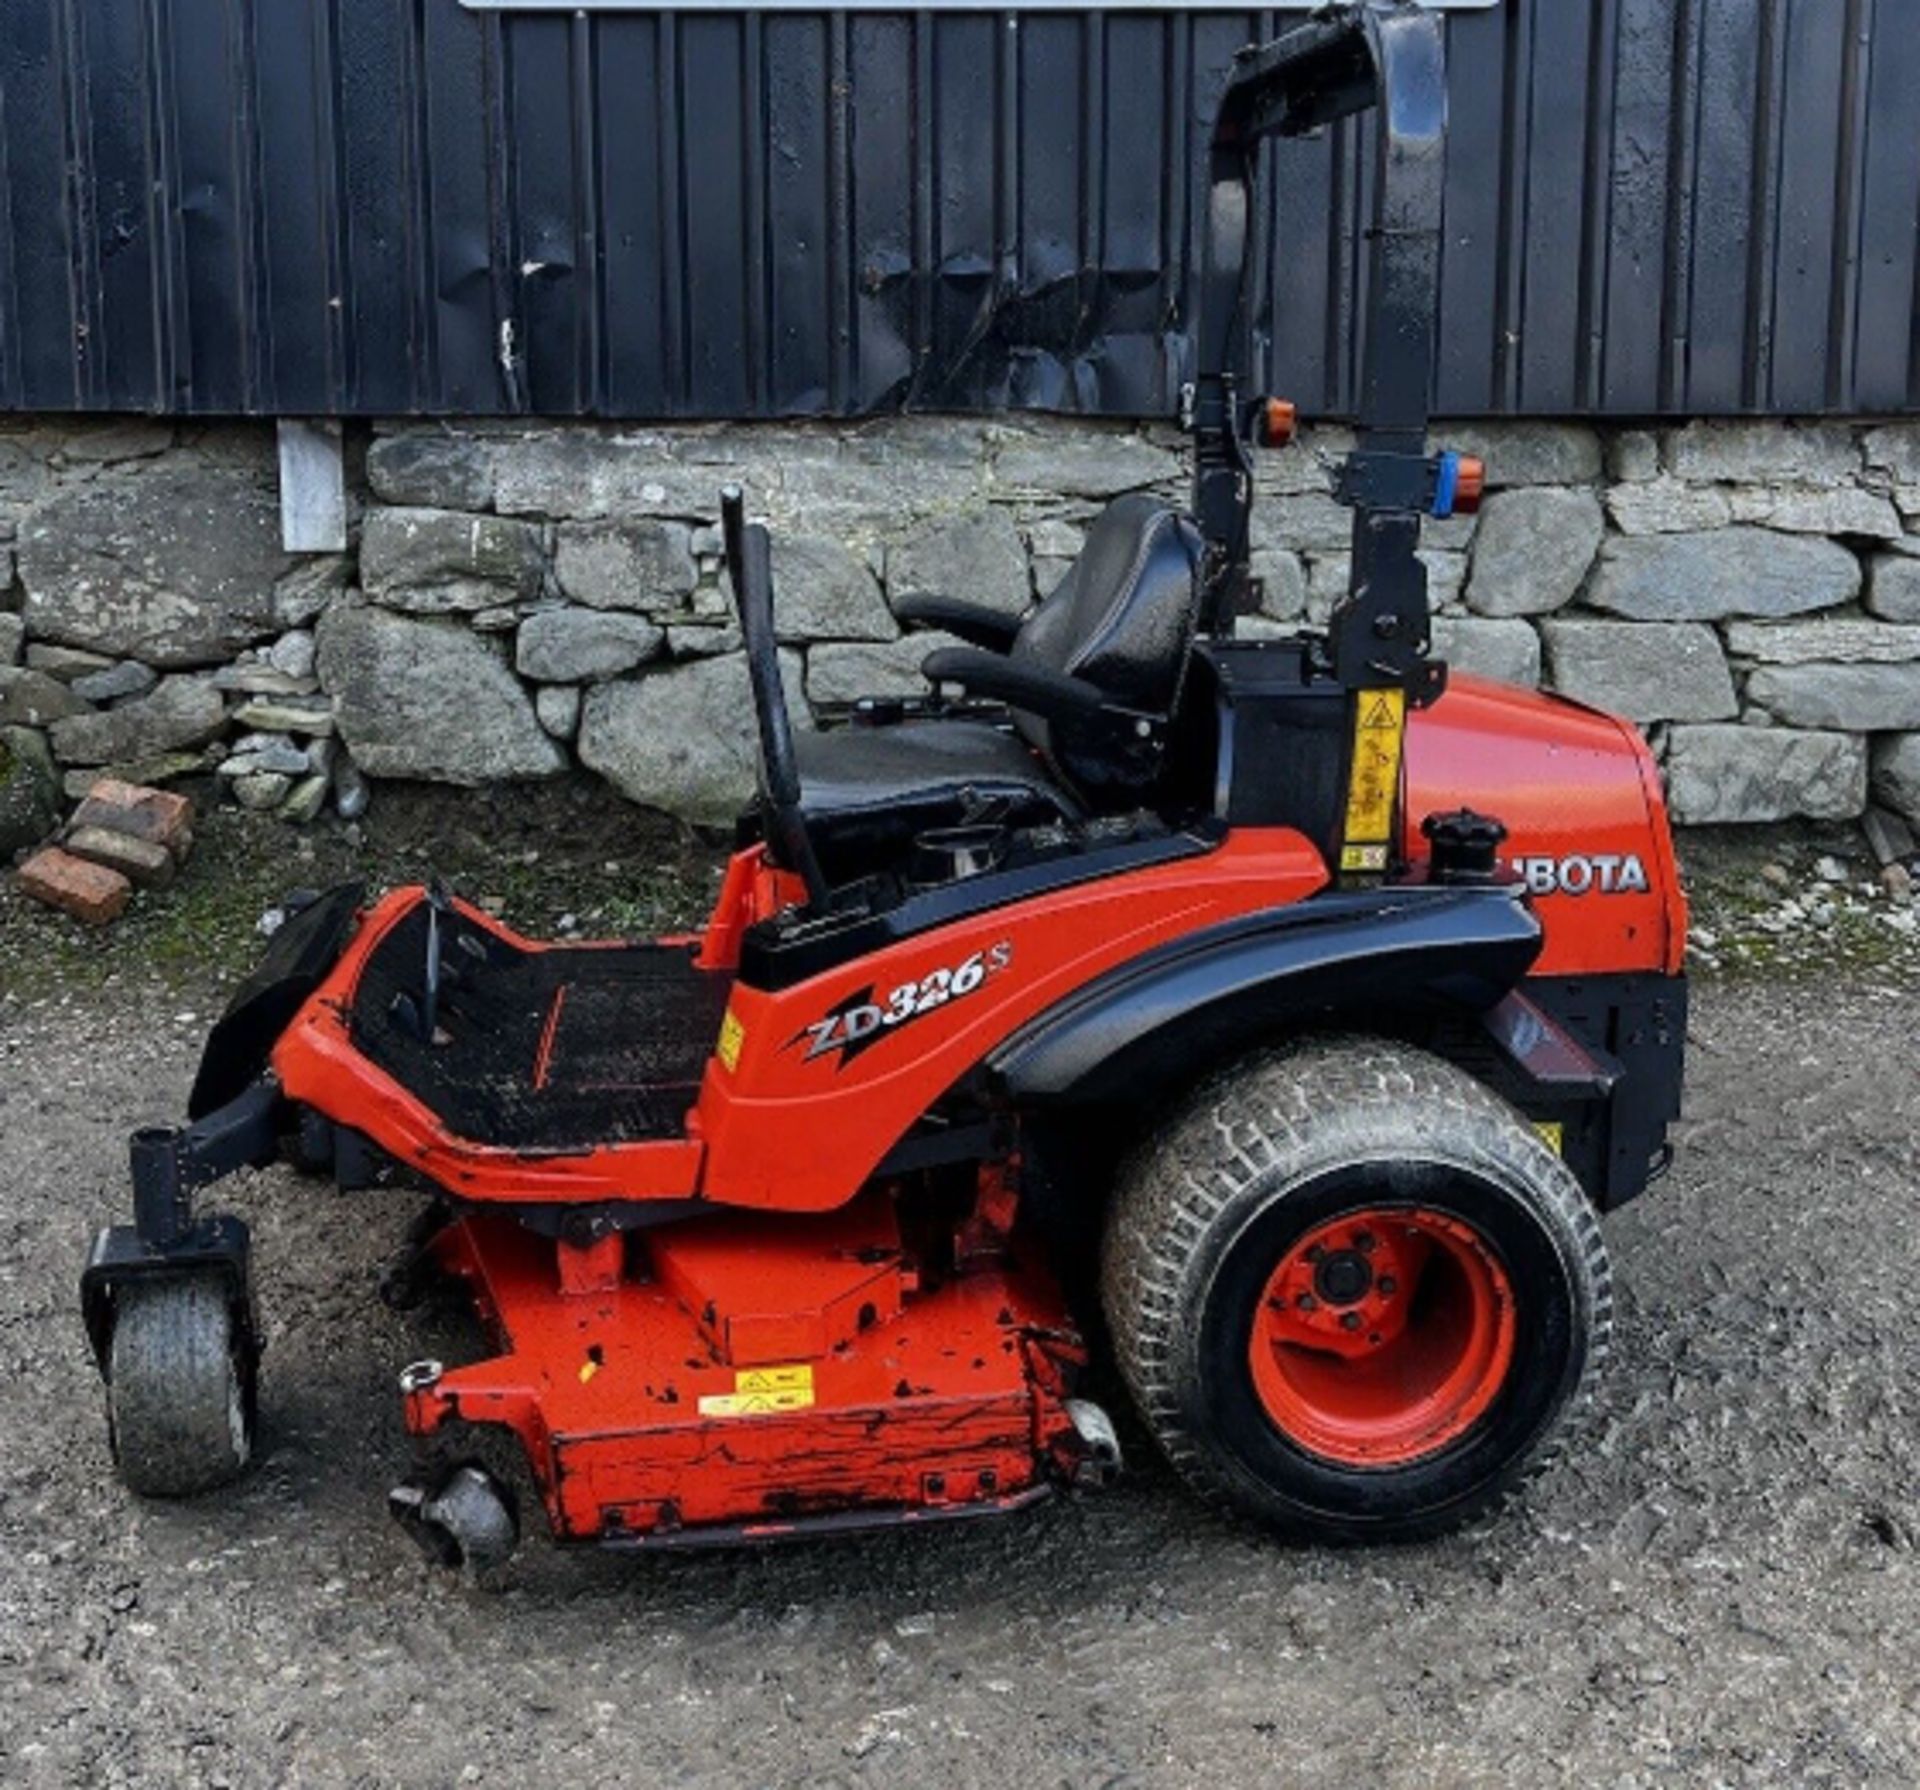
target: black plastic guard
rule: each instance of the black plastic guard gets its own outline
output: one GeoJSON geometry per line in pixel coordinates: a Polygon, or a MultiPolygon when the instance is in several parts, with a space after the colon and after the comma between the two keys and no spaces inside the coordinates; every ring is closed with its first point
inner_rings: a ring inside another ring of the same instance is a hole
{"type": "Polygon", "coordinates": [[[1103,978],[1040,1017],[997,1050],[989,1065],[1015,1101],[1103,1101],[1135,1099],[1242,1044],[1312,1018],[1349,1012],[1478,1013],[1494,1005],[1523,978],[1542,946],[1539,924],[1514,887],[1407,887],[1320,895],[1293,907],[1223,926],[1161,949],[1103,978]]]}
{"type": "Polygon", "coordinates": [[[357,881],[339,885],[311,901],[280,926],[252,974],[242,983],[208,1037],[188,1103],[188,1116],[196,1120],[236,1100],[259,1077],[278,1038],[336,963],[351,936],[365,895],[365,885],[357,881]]]}

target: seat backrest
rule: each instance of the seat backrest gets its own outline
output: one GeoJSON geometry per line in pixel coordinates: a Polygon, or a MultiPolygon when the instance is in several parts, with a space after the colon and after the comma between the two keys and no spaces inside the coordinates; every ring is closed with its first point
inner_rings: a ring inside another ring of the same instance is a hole
{"type": "MultiPolygon", "coordinates": [[[[1080,554],[1056,587],[1023,623],[1010,655],[1095,684],[1116,705],[1158,718],[1170,717],[1178,701],[1198,620],[1202,588],[1203,537],[1191,518],[1151,496],[1136,493],[1110,502],[1093,524],[1080,554]]],[[[1086,794],[1137,789],[1154,775],[1158,750],[1126,743],[1109,723],[1089,726],[1054,722],[1017,710],[1016,726],[1063,774],[1086,794]]]]}

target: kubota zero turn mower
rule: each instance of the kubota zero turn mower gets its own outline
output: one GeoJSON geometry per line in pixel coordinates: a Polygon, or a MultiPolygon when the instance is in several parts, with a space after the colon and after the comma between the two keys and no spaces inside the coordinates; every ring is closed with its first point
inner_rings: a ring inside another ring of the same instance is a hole
{"type": "Polygon", "coordinates": [[[82,1293],[123,1479],[150,1495],[197,1492],[242,1470],[253,1447],[258,1353],[245,1225],[192,1203],[221,1174],[283,1156],[353,1187],[416,1185],[431,1201],[389,1286],[402,1296],[438,1276],[465,1290],[493,1352],[400,1374],[416,1467],[390,1504],[437,1558],[483,1568],[516,1543],[514,1479],[528,1477],[558,1538],[622,1547],[721,1542],[1005,1512],[1115,1471],[1115,1428],[1077,1389],[1088,1354],[1071,1289],[1083,1277],[1140,1423],[1197,1493],[1291,1533],[1342,1540],[1430,1535],[1483,1511],[1547,1459],[1589,1399],[1608,1341],[1612,1294],[1597,1216],[1638,1194],[1663,1162],[1683,1066],[1685,910],[1654,763],[1630,726],[1569,702],[1460,676],[1433,660],[1419,526],[1477,500],[1481,468],[1426,446],[1445,114],[1441,28],[1407,0],[1328,10],[1234,65],[1212,141],[1197,375],[1184,397],[1196,466],[1191,512],[1136,494],[1109,505],[1059,586],[1020,621],[947,595],[902,603],[902,619],[970,642],[931,653],[924,700],[862,703],[837,726],[794,729],[778,669],[767,534],[724,492],[726,550],[756,704],[763,787],[703,930],[650,943],[540,944],[436,887],[322,895],[287,924],[210,1038],[184,1126],[133,1137],[134,1223],[98,1235],[82,1293]],[[1232,374],[1254,158],[1261,142],[1378,107],[1358,441],[1335,484],[1354,514],[1352,586],[1322,635],[1235,639],[1249,597],[1250,450],[1287,434],[1289,406],[1243,400],[1232,374]]]}

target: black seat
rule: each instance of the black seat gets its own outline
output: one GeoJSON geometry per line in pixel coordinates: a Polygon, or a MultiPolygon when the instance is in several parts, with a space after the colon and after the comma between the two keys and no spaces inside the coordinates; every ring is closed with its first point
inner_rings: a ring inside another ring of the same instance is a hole
{"type": "Polygon", "coordinates": [[[916,720],[803,735],[796,741],[803,813],[811,823],[841,816],[909,834],[973,806],[991,806],[1025,816],[1070,818],[1142,798],[1157,772],[1160,728],[1177,704],[1199,611],[1202,539],[1191,518],[1145,495],[1134,495],[1110,503],[1093,525],[1080,555],[1053,591],[1016,628],[994,611],[948,599],[902,606],[902,614],[1007,650],[945,649],[928,656],[927,675],[1009,703],[1013,731],[973,720],[916,720]]]}

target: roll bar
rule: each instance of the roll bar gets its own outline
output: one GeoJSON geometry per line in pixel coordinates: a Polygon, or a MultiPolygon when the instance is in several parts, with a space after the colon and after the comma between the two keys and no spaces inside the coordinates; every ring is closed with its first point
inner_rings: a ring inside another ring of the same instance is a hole
{"type": "Polygon", "coordinates": [[[1433,701],[1444,687],[1445,667],[1429,660],[1430,622],[1425,569],[1417,554],[1421,515],[1451,515],[1464,467],[1458,456],[1427,457],[1428,394],[1433,364],[1447,102],[1441,21],[1409,0],[1362,0],[1331,7],[1267,45],[1239,52],[1220,102],[1211,141],[1196,380],[1187,405],[1195,446],[1194,509],[1212,553],[1208,617],[1217,626],[1232,616],[1247,580],[1252,483],[1247,426],[1231,365],[1245,310],[1247,245],[1258,147],[1267,135],[1297,137],[1373,107],[1380,109],[1356,447],[1336,481],[1335,496],[1355,510],[1351,585],[1328,627],[1327,668],[1350,689],[1399,686],[1417,706],[1433,701]]]}

